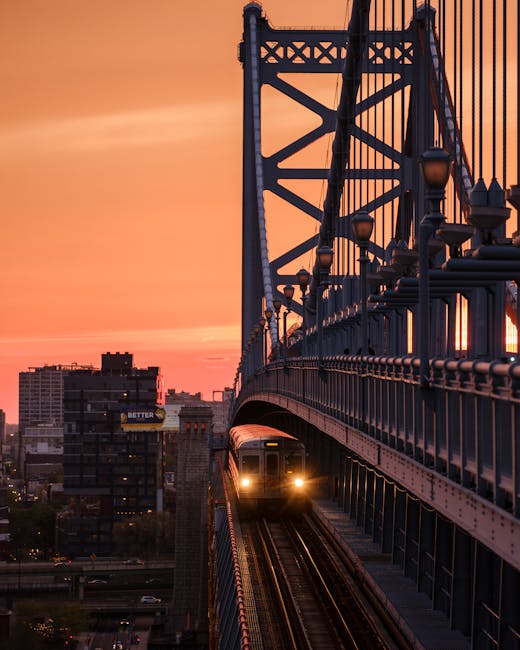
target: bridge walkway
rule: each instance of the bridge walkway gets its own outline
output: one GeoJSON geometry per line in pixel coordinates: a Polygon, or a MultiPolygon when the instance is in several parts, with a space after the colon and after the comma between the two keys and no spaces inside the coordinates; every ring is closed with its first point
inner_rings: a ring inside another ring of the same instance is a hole
{"type": "Polygon", "coordinates": [[[313,501],[314,512],[346,549],[350,558],[392,618],[410,641],[413,647],[428,650],[464,650],[470,648],[470,643],[460,632],[450,629],[448,618],[441,612],[432,609],[430,600],[424,593],[418,592],[415,584],[411,579],[404,576],[400,567],[391,563],[391,558],[383,556],[379,546],[371,540],[370,536],[363,533],[350,518],[348,514],[342,511],[334,501],[313,501]]]}

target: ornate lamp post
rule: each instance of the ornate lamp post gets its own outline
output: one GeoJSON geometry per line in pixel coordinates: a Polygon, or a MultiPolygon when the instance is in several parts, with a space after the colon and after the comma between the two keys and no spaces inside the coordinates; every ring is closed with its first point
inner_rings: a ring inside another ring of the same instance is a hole
{"type": "Polygon", "coordinates": [[[266,323],[266,318],[262,317],[259,318],[259,323],[261,334],[262,359],[263,366],[267,361],[267,356],[266,335],[266,331],[265,327],[266,323]]]}
{"type": "Polygon", "coordinates": [[[283,356],[284,366],[287,365],[287,317],[291,310],[291,304],[294,293],[294,287],[291,285],[286,285],[283,290],[284,296],[286,300],[286,309],[283,315],[283,333],[284,339],[283,352],[283,356]]]}
{"type": "Polygon", "coordinates": [[[310,280],[310,273],[306,269],[302,268],[296,273],[296,277],[301,290],[302,308],[302,330],[303,334],[302,341],[302,356],[306,356],[306,317],[305,296],[310,280]]]}
{"type": "Polygon", "coordinates": [[[440,205],[445,196],[445,188],[451,172],[452,162],[450,155],[440,147],[433,147],[422,154],[419,162],[426,188],[425,197],[430,203],[430,212],[426,213],[421,221],[419,231],[419,328],[417,336],[420,365],[420,383],[422,387],[430,387],[429,356],[430,329],[429,310],[430,297],[429,292],[428,263],[428,243],[430,238],[446,219],[440,210],[440,205]]]}
{"type": "Polygon", "coordinates": [[[352,224],[354,231],[360,250],[360,256],[359,260],[360,264],[361,296],[361,351],[363,356],[368,355],[368,324],[367,301],[367,275],[366,268],[368,261],[367,248],[373,231],[374,219],[365,211],[358,211],[352,219],[352,224]]]}
{"type": "Polygon", "coordinates": [[[265,359],[266,365],[268,361],[267,344],[267,331],[271,329],[270,328],[271,321],[273,314],[273,310],[269,307],[268,307],[264,310],[264,314],[267,321],[267,326],[265,340],[265,359]]]}
{"type": "Polygon", "coordinates": [[[318,286],[317,299],[317,312],[316,316],[317,332],[318,362],[318,366],[321,371],[323,365],[323,293],[325,289],[329,284],[328,277],[333,259],[333,251],[331,247],[327,246],[322,246],[317,251],[317,257],[319,269],[320,281],[318,286]]]}
{"type": "Polygon", "coordinates": [[[280,340],[279,324],[280,316],[280,311],[282,303],[280,300],[274,300],[273,305],[275,312],[276,323],[277,341],[277,351],[276,358],[279,358],[280,340]]]}

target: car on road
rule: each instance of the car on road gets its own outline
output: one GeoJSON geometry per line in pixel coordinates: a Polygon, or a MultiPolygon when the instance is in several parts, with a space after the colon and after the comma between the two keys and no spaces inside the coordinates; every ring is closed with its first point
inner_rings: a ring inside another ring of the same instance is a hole
{"type": "Polygon", "coordinates": [[[94,578],[87,581],[87,584],[107,584],[107,580],[102,579],[98,578],[94,578]]]}
{"type": "Polygon", "coordinates": [[[140,559],[135,558],[133,559],[128,559],[123,562],[123,564],[128,565],[144,565],[144,561],[140,559]]]}
{"type": "Polygon", "coordinates": [[[66,567],[70,566],[71,562],[72,561],[69,560],[65,561],[58,561],[54,563],[54,567],[66,567]]]}
{"type": "Polygon", "coordinates": [[[157,604],[161,603],[161,599],[154,596],[147,595],[143,595],[139,601],[143,604],[157,604]]]}

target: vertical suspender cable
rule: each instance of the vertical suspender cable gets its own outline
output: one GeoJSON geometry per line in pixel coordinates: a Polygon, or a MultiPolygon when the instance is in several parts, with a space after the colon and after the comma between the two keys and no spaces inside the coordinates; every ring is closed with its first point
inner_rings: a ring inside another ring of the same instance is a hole
{"type": "Polygon", "coordinates": [[[479,159],[479,178],[483,179],[483,0],[479,0],[479,149],[478,153],[479,159]]]}
{"type": "MultiPolygon", "coordinates": [[[[395,148],[395,125],[394,121],[395,111],[395,91],[393,91],[391,95],[391,106],[390,110],[391,114],[391,148],[393,152],[395,148]]],[[[391,85],[393,86],[395,79],[395,48],[392,46],[391,71],[391,85]]],[[[392,202],[391,211],[391,237],[393,237],[395,232],[395,209],[394,202],[392,202]]],[[[395,3],[392,1],[391,29],[393,35],[395,32],[395,3]]],[[[393,157],[390,162],[392,173],[392,178],[395,165],[393,157]]],[[[384,131],[383,136],[384,138],[384,131]]]]}
{"type": "MultiPolygon", "coordinates": [[[[463,0],[460,0],[459,38],[459,49],[460,53],[459,58],[459,159],[458,163],[459,183],[461,186],[463,182],[462,173],[462,160],[463,130],[464,123],[463,108],[463,55],[464,51],[463,28],[464,17],[463,12],[463,0]]],[[[462,211],[462,202],[459,201],[458,207],[458,220],[461,224],[463,218],[462,211]]],[[[457,214],[455,211],[453,215],[457,214]]]]}
{"type": "Polygon", "coordinates": [[[476,4],[475,0],[472,0],[472,30],[471,53],[472,68],[471,79],[471,157],[471,165],[473,172],[473,177],[475,177],[476,157],[475,153],[476,147],[475,111],[476,99],[476,77],[475,75],[476,67],[475,63],[476,49],[475,45],[476,41],[476,21],[475,17],[476,11],[476,4]]]}
{"type": "MultiPolygon", "coordinates": [[[[517,184],[520,185],[520,57],[517,55],[517,116],[516,134],[517,158],[517,184]]],[[[520,299],[519,292],[520,286],[517,282],[516,291],[516,302],[517,310],[516,314],[517,318],[517,361],[520,360],[520,299]]],[[[517,2],[517,21],[516,44],[516,51],[520,51],[520,2],[517,2]]],[[[520,209],[517,209],[517,231],[520,231],[520,209]]]]}
{"type": "MultiPolygon", "coordinates": [[[[458,11],[458,0],[454,0],[453,7],[454,12],[453,21],[453,68],[454,88],[453,95],[454,117],[454,124],[457,124],[459,116],[457,112],[458,84],[457,63],[458,50],[457,45],[457,23],[459,18],[458,11]]],[[[454,150],[456,158],[459,150],[458,145],[462,143],[458,135],[456,127],[454,130],[454,150]]],[[[458,214],[456,207],[457,197],[456,192],[453,192],[453,205],[452,210],[454,215],[458,214]]],[[[456,160],[455,163],[458,167],[459,160],[456,160]]],[[[458,170],[454,173],[459,174],[458,170]]]]}
{"type": "Polygon", "coordinates": [[[502,4],[503,8],[503,25],[502,29],[503,37],[502,64],[503,77],[502,88],[502,173],[502,186],[505,191],[507,184],[507,174],[506,170],[507,158],[507,101],[506,97],[507,81],[507,2],[504,0],[502,4]]]}
{"type": "MultiPolygon", "coordinates": [[[[375,140],[377,132],[377,103],[374,103],[373,109],[373,136],[375,140]]],[[[378,28],[378,0],[375,0],[374,7],[374,24],[373,28],[375,32],[378,28]]],[[[378,74],[376,69],[373,75],[374,82],[372,92],[374,96],[377,93],[378,87],[378,74]]],[[[377,168],[377,151],[374,145],[372,157],[373,161],[372,169],[374,173],[377,168]]],[[[377,194],[376,185],[377,181],[375,172],[372,184],[371,182],[372,190],[372,199],[374,199],[377,194]]],[[[378,230],[378,221],[375,214],[374,216],[374,241],[377,242],[378,230]]],[[[368,81],[367,98],[370,94],[370,84],[368,81]]],[[[367,79],[371,79],[370,75],[367,79]]],[[[367,185],[369,182],[367,178],[367,185]]]]}
{"type": "Polygon", "coordinates": [[[438,99],[439,109],[438,114],[441,124],[444,142],[449,141],[453,146],[455,160],[461,161],[461,175],[462,181],[461,188],[464,199],[472,187],[472,181],[470,177],[466,160],[461,144],[462,140],[460,134],[456,134],[457,126],[455,114],[455,107],[451,101],[446,78],[445,71],[442,64],[442,59],[447,57],[439,49],[439,44],[435,37],[433,30],[430,27],[427,32],[427,36],[429,36],[429,44],[432,70],[432,74],[435,82],[434,85],[438,92],[438,99]]]}
{"type": "MultiPolygon", "coordinates": [[[[405,44],[404,40],[405,28],[405,1],[401,0],[401,32],[402,36],[401,47],[401,82],[400,105],[400,133],[401,141],[400,145],[401,149],[400,166],[400,178],[401,194],[404,195],[403,189],[404,185],[405,153],[405,88],[403,80],[404,76],[404,60],[405,44]]],[[[405,216],[405,210],[404,201],[402,199],[399,204],[400,213],[398,217],[401,228],[400,238],[404,240],[405,234],[405,226],[404,222],[405,216]]],[[[415,12],[414,17],[415,20],[415,12]]]]}
{"type": "MultiPolygon", "coordinates": [[[[386,142],[386,131],[385,127],[386,117],[386,100],[383,102],[381,120],[382,125],[381,132],[381,137],[383,142],[386,142]]],[[[383,179],[381,183],[382,187],[382,194],[384,195],[386,188],[385,174],[386,164],[386,157],[383,152],[381,156],[382,168],[382,172],[383,179]]],[[[382,211],[382,228],[381,244],[384,249],[385,243],[385,229],[386,207],[386,203],[384,203],[382,211]]],[[[382,16],[382,29],[386,31],[386,5],[383,1],[382,16]]],[[[381,83],[381,88],[384,89],[386,82],[385,74],[383,72],[381,83]]]]}
{"type": "Polygon", "coordinates": [[[496,180],[496,159],[497,155],[496,142],[496,132],[497,128],[496,121],[496,114],[497,110],[496,103],[496,43],[496,1],[494,1],[492,11],[492,150],[493,154],[492,163],[492,178],[496,180]]]}
{"type": "MultiPolygon", "coordinates": [[[[356,100],[361,80],[361,71],[368,35],[368,19],[370,7],[370,0],[354,0],[348,31],[347,46],[340,99],[337,113],[336,132],[332,147],[332,154],[330,170],[323,210],[323,216],[319,232],[318,247],[325,245],[332,246],[336,230],[345,170],[345,165],[349,157],[351,132],[355,117],[356,100]]],[[[316,258],[313,270],[309,293],[311,303],[315,303],[318,285],[320,280],[320,269],[316,258]]]]}
{"type": "MultiPolygon", "coordinates": [[[[520,185],[520,56],[517,56],[517,80],[516,78],[517,86],[517,112],[516,139],[517,147],[516,151],[517,155],[517,185],[520,185]]],[[[517,2],[517,21],[516,44],[516,52],[520,51],[520,2],[517,2]]],[[[517,229],[520,230],[520,210],[517,210],[517,229]]],[[[519,347],[520,345],[520,338],[519,340],[519,347]]]]}
{"type": "MultiPolygon", "coordinates": [[[[439,37],[439,45],[443,61],[446,61],[445,51],[446,49],[446,6],[444,0],[440,0],[440,7],[439,28],[440,32],[439,37]]],[[[440,104],[441,110],[444,110],[445,102],[445,95],[446,87],[443,81],[440,84],[440,104]]]]}

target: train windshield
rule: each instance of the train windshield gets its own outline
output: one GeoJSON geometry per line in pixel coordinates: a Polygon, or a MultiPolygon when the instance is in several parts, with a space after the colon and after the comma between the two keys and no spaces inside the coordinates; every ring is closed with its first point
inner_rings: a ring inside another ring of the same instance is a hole
{"type": "Polygon", "coordinates": [[[266,474],[272,476],[278,476],[278,454],[266,454],[266,474]]]}
{"type": "Polygon", "coordinates": [[[260,459],[258,455],[254,456],[243,456],[242,461],[242,471],[249,474],[255,474],[259,473],[260,463],[260,459]]]}
{"type": "Polygon", "coordinates": [[[297,473],[301,473],[303,468],[302,455],[300,454],[290,453],[284,457],[285,473],[288,474],[297,473]]]}

